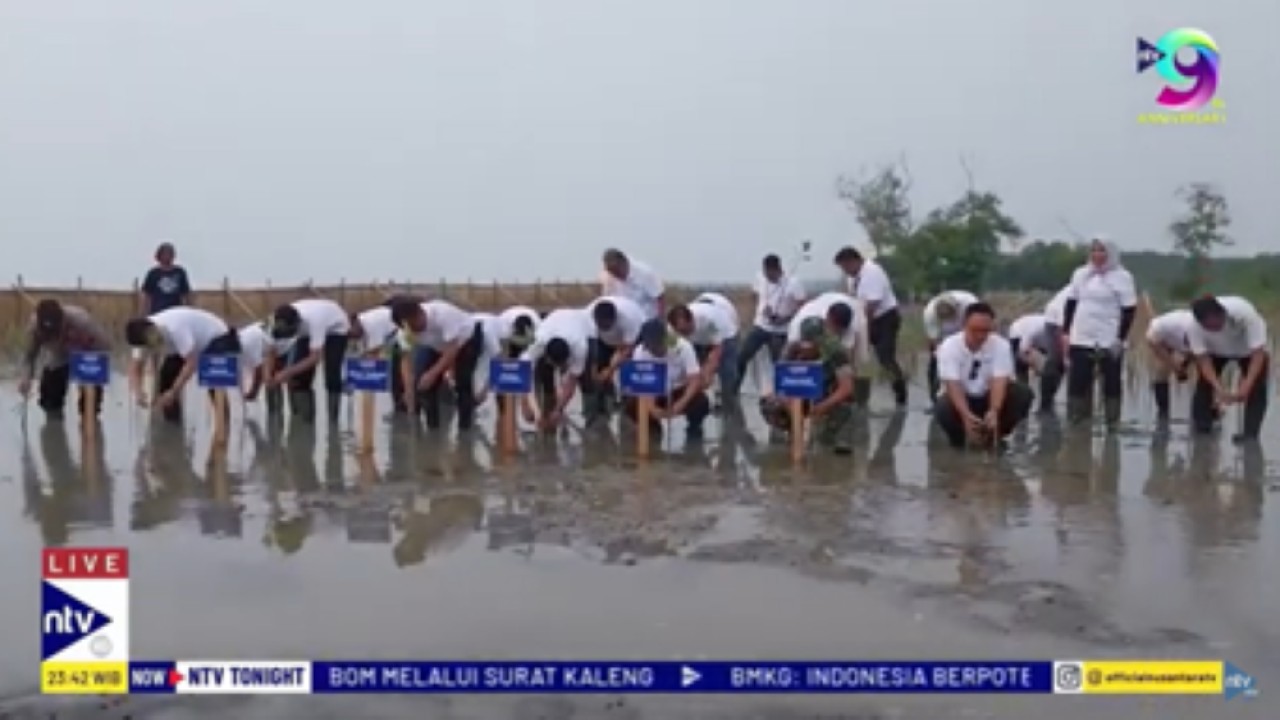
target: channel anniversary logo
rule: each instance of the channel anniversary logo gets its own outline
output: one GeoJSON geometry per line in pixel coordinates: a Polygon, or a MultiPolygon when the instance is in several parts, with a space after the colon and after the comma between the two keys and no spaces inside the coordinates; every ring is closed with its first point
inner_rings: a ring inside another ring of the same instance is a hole
{"type": "Polygon", "coordinates": [[[1164,84],[1154,99],[1163,111],[1140,113],[1138,123],[1145,125],[1220,125],[1226,123],[1225,104],[1218,94],[1221,55],[1216,42],[1204,31],[1193,28],[1180,28],[1168,32],[1152,43],[1140,37],[1137,41],[1136,67],[1140,75],[1154,68],[1164,84]]]}
{"type": "Polygon", "coordinates": [[[41,611],[41,689],[46,694],[123,694],[128,692],[129,630],[128,551],[122,548],[55,548],[44,550],[42,556],[41,611]]]}

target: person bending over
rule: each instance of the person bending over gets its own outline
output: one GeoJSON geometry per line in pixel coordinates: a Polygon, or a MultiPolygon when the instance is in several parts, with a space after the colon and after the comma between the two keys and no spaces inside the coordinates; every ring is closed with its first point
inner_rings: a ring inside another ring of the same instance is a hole
{"type": "Polygon", "coordinates": [[[148,352],[160,358],[156,375],[156,402],[167,421],[179,424],[182,420],[180,399],[185,386],[198,371],[200,356],[207,354],[239,355],[241,349],[239,332],[213,313],[195,307],[176,306],[145,317],[132,319],[125,325],[125,339],[130,347],[145,352],[135,353],[130,370],[131,384],[135,389],[138,406],[149,407],[147,395],[141,385],[148,352]]]}
{"type": "MultiPolygon", "coordinates": [[[[789,342],[782,355],[783,362],[815,362],[821,364],[824,384],[823,399],[815,403],[804,402],[804,411],[813,424],[814,437],[819,444],[840,455],[851,455],[855,372],[850,359],[849,347],[841,335],[840,319],[848,305],[840,302],[828,310],[827,318],[807,317],[800,321],[795,339],[789,342]]],[[[789,434],[791,427],[787,400],[771,395],[760,399],[762,416],[781,439],[789,434]]]]}
{"type": "Polygon", "coordinates": [[[1203,434],[1211,433],[1215,423],[1226,407],[1243,404],[1242,429],[1233,439],[1237,443],[1257,441],[1266,414],[1268,403],[1269,352],[1266,323],[1252,304],[1242,297],[1228,296],[1221,297],[1205,296],[1191,303],[1191,311],[1195,320],[1187,335],[1188,347],[1196,358],[1197,379],[1192,401],[1192,421],[1196,431],[1203,434]],[[1222,377],[1225,367],[1235,364],[1241,377],[1234,389],[1228,388],[1222,377]]]}
{"type": "MultiPolygon", "coordinates": [[[[66,399],[70,385],[70,355],[76,352],[111,352],[111,342],[109,336],[99,323],[84,308],[64,304],[52,299],[45,299],[38,302],[30,322],[27,334],[28,338],[23,363],[23,373],[18,385],[19,394],[27,398],[38,373],[38,403],[49,419],[57,420],[63,417],[66,399]],[[42,356],[46,359],[41,368],[39,361],[42,356]]],[[[96,394],[94,413],[100,415],[104,393],[100,392],[96,394]]],[[[85,412],[83,390],[77,402],[81,413],[85,412]]]]}
{"type": "Polygon", "coordinates": [[[308,298],[279,306],[273,314],[270,333],[275,344],[272,348],[273,372],[267,383],[267,388],[287,387],[292,415],[309,424],[315,421],[316,413],[314,386],[317,367],[323,365],[327,417],[331,424],[338,422],[344,390],[344,366],[351,328],[349,315],[337,302],[321,298],[308,298]],[[284,363],[274,363],[274,355],[287,353],[284,363]]]}
{"type": "Polygon", "coordinates": [[[1195,319],[1190,310],[1183,309],[1165,313],[1151,320],[1145,336],[1151,365],[1152,391],[1160,422],[1167,422],[1170,417],[1171,391],[1171,379],[1181,384],[1188,381],[1193,359],[1187,343],[1187,338],[1195,319]]]}
{"type": "MultiPolygon", "coordinates": [[[[665,320],[651,319],[643,324],[639,341],[632,358],[636,361],[664,361],[667,366],[668,390],[667,395],[656,398],[649,417],[649,423],[655,432],[661,432],[661,421],[683,416],[686,421],[686,439],[694,441],[703,438],[703,424],[711,409],[709,400],[704,392],[703,378],[693,345],[683,338],[669,332],[665,320]]],[[[625,401],[626,414],[633,421],[637,420],[638,398],[628,397],[625,401]]]]}
{"type": "Polygon", "coordinates": [[[540,430],[547,431],[559,426],[580,386],[588,387],[590,383],[590,359],[591,339],[595,331],[592,319],[585,309],[571,308],[552,311],[542,319],[535,332],[532,344],[522,353],[521,358],[533,364],[536,395],[539,401],[536,409],[531,395],[525,395],[522,401],[522,412],[526,422],[536,423],[540,430]],[[561,378],[557,385],[557,372],[561,378]]]}

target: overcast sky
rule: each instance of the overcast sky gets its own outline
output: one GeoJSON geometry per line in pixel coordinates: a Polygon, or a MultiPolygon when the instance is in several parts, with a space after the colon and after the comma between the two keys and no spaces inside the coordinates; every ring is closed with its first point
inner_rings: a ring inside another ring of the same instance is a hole
{"type": "Polygon", "coordinates": [[[1165,247],[1176,186],[1196,179],[1221,183],[1233,206],[1239,250],[1280,249],[1280,55],[1274,43],[1280,8],[1276,0],[1084,0],[1067,4],[1021,0],[382,0],[0,0],[0,223],[5,271],[38,282],[126,283],[148,266],[155,242],[171,237],[199,286],[229,277],[238,282],[395,278],[594,278],[601,249],[616,244],[673,279],[739,280],[753,273],[763,252],[790,250],[801,237],[815,241],[814,274],[825,274],[834,248],[863,236],[833,193],[834,179],[906,154],[916,179],[916,204],[923,209],[949,200],[964,188],[961,155],[1033,235],[1062,235],[1061,218],[1082,231],[1107,230],[1127,249],[1165,247]],[[1220,93],[1230,118],[1227,127],[1139,127],[1136,114],[1154,108],[1158,78],[1135,75],[1135,35],[1153,40],[1178,25],[1204,28],[1223,52],[1220,93]]]}

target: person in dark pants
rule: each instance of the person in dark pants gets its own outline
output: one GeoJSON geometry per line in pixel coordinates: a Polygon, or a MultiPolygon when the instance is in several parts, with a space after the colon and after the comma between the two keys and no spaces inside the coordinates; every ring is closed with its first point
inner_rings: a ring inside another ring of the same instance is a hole
{"type": "Polygon", "coordinates": [[[1148,353],[1152,393],[1156,405],[1158,423],[1168,423],[1171,412],[1171,380],[1180,384],[1188,382],[1193,359],[1187,344],[1187,338],[1195,319],[1190,310],[1183,309],[1165,313],[1150,320],[1145,337],[1148,353]]]}
{"type": "Polygon", "coordinates": [[[131,319],[125,326],[125,338],[128,345],[136,351],[131,367],[131,376],[141,406],[149,405],[141,384],[147,353],[154,353],[163,358],[157,369],[156,402],[167,421],[178,423],[182,420],[180,399],[187,383],[197,374],[200,356],[208,354],[239,355],[241,348],[238,331],[212,313],[196,308],[176,306],[148,316],[131,319]]]}
{"type": "Polygon", "coordinates": [[[754,323],[743,340],[737,359],[736,385],[733,389],[734,395],[738,392],[752,361],[761,349],[765,349],[771,361],[776,363],[787,343],[787,332],[791,320],[806,300],[806,292],[799,279],[785,274],[780,258],[773,253],[763,258],[761,275],[757,278],[753,291],[757,304],[754,323]]]}
{"type": "Polygon", "coordinates": [[[1090,243],[1090,262],[1073,273],[1064,310],[1064,329],[1069,341],[1067,387],[1069,420],[1079,424],[1092,416],[1095,376],[1101,374],[1106,424],[1114,431],[1121,419],[1125,346],[1133,323],[1137,302],[1137,293],[1132,275],[1121,265],[1119,247],[1109,240],[1095,239],[1090,243]]]}
{"type": "Polygon", "coordinates": [[[344,367],[351,326],[349,314],[336,302],[320,298],[308,298],[278,307],[273,314],[271,334],[275,342],[287,341],[291,343],[284,366],[277,368],[268,382],[268,387],[288,387],[292,414],[307,423],[314,423],[316,415],[314,384],[317,367],[323,365],[326,396],[326,413],[330,423],[338,423],[345,388],[344,367]]]}
{"type": "Polygon", "coordinates": [[[400,302],[392,306],[392,320],[401,330],[402,351],[425,347],[425,364],[416,368],[410,357],[401,361],[400,371],[403,375],[406,407],[415,412],[420,393],[428,429],[438,429],[441,424],[441,389],[447,372],[452,371],[456,396],[457,424],[459,431],[468,431],[473,427],[476,404],[474,376],[485,347],[483,324],[470,314],[445,301],[430,301],[426,303],[400,302]]]}
{"type": "Polygon", "coordinates": [[[173,307],[191,305],[192,290],[187,270],[176,263],[176,251],[173,244],[166,242],[159,245],[155,253],[155,265],[148,270],[139,288],[138,315],[151,315],[173,307]]]}
{"type": "MultiPolygon", "coordinates": [[[[635,360],[658,360],[667,362],[668,380],[668,393],[655,399],[649,422],[654,432],[661,432],[663,420],[684,417],[686,421],[686,439],[693,441],[702,439],[704,422],[711,412],[711,403],[704,390],[703,377],[694,347],[688,340],[668,332],[667,323],[659,318],[644,321],[634,355],[635,360]]],[[[638,398],[627,397],[624,404],[626,415],[633,421],[637,420],[638,398]]]]}
{"type": "Polygon", "coordinates": [[[1044,308],[1044,331],[1047,353],[1041,371],[1040,404],[1039,413],[1047,415],[1053,413],[1057,394],[1066,376],[1066,336],[1063,330],[1065,307],[1070,291],[1070,284],[1060,290],[1044,308]]]}
{"type": "Polygon", "coordinates": [[[590,418],[609,415],[617,399],[617,388],[613,378],[623,363],[630,358],[646,316],[638,303],[625,297],[605,296],[594,301],[586,308],[596,327],[592,350],[595,374],[592,384],[594,399],[583,408],[590,418]]]}
{"type": "Polygon", "coordinates": [[[1238,404],[1244,405],[1241,431],[1232,438],[1236,443],[1257,442],[1267,409],[1268,403],[1269,354],[1266,324],[1254,306],[1243,298],[1205,296],[1194,301],[1190,306],[1195,322],[1187,333],[1187,345],[1196,360],[1198,375],[1192,401],[1192,422],[1196,431],[1202,434],[1210,433],[1225,407],[1238,404]],[[1235,389],[1230,389],[1223,383],[1222,374],[1227,365],[1236,365],[1241,376],[1235,389]]]}
{"type": "MultiPolygon", "coordinates": [[[[18,386],[19,395],[28,396],[36,377],[37,366],[42,355],[46,358],[38,378],[38,403],[49,419],[62,419],[71,378],[69,361],[71,354],[77,352],[111,352],[111,343],[106,331],[81,307],[63,304],[55,300],[45,299],[37,303],[30,325],[23,364],[23,374],[18,386]]],[[[95,413],[101,414],[103,395],[100,391],[96,396],[95,413]]],[[[84,412],[84,398],[82,390],[78,402],[79,411],[84,412]]]]}
{"type": "MultiPolygon", "coordinates": [[[[388,353],[389,364],[393,371],[391,375],[391,394],[393,405],[393,412],[397,414],[404,414],[408,412],[404,399],[404,380],[402,374],[393,370],[400,367],[400,359],[405,351],[401,347],[399,343],[391,343],[388,353]]],[[[423,297],[411,294],[396,294],[387,298],[382,304],[385,307],[389,308],[398,302],[422,303],[427,300],[423,297]]]]}
{"type": "Polygon", "coordinates": [[[865,259],[855,248],[846,246],[835,255],[834,261],[847,277],[848,294],[863,303],[868,321],[867,334],[878,363],[890,376],[896,403],[899,408],[905,407],[908,399],[906,374],[896,358],[898,341],[902,323],[897,300],[887,273],[879,264],[865,259]]]}
{"type": "Polygon", "coordinates": [[[1039,377],[1040,413],[1047,414],[1052,412],[1054,398],[1061,382],[1060,367],[1053,362],[1055,343],[1060,343],[1060,335],[1051,335],[1045,315],[1032,314],[1020,317],[1009,326],[1008,335],[1015,362],[1015,377],[1017,381],[1029,385],[1033,369],[1039,377]]]}
{"type": "Polygon", "coordinates": [[[553,429],[561,423],[567,412],[568,406],[580,388],[584,398],[590,395],[592,377],[591,340],[595,331],[592,318],[586,310],[574,308],[553,311],[544,317],[535,331],[532,344],[522,353],[521,358],[534,364],[535,393],[539,400],[537,408],[527,394],[522,401],[522,413],[526,422],[535,423],[544,431],[553,429]],[[557,374],[562,376],[557,385],[557,374]]]}
{"type": "Polygon", "coordinates": [[[952,447],[961,448],[968,446],[992,448],[996,443],[1009,435],[1028,417],[1034,398],[1028,384],[1014,380],[1014,355],[1009,341],[994,332],[995,315],[990,305],[978,301],[965,309],[963,330],[942,341],[937,350],[938,370],[944,392],[935,400],[934,419],[952,447]]]}

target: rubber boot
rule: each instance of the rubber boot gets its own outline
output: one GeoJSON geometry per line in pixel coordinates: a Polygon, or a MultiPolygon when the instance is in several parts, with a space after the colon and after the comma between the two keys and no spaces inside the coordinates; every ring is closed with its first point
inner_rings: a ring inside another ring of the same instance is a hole
{"type": "Polygon", "coordinates": [[[1245,405],[1242,416],[1242,427],[1240,432],[1233,436],[1233,443],[1242,444],[1257,440],[1266,414],[1266,403],[1252,402],[1245,405]]]}
{"type": "Polygon", "coordinates": [[[853,403],[856,407],[864,409],[868,407],[870,398],[872,391],[872,378],[858,377],[853,380],[853,403]]]}
{"type": "Polygon", "coordinates": [[[307,424],[314,424],[316,417],[316,412],[314,391],[310,389],[304,390],[291,390],[289,394],[289,403],[294,417],[307,424]]]}
{"type": "Polygon", "coordinates": [[[892,389],[895,396],[896,404],[900,407],[904,406],[908,403],[907,385],[905,380],[895,380],[892,384],[892,389]]]}
{"type": "Polygon", "coordinates": [[[1123,404],[1122,398],[1104,398],[1104,410],[1105,420],[1108,430],[1113,431],[1117,430],[1121,419],[1123,404]]]}
{"type": "Polygon", "coordinates": [[[339,393],[326,393],[327,414],[328,420],[330,424],[337,424],[339,421],[340,413],[342,405],[343,395],[339,393]]]}
{"type": "Polygon", "coordinates": [[[1157,419],[1161,422],[1167,422],[1170,417],[1170,407],[1171,387],[1169,382],[1154,382],[1151,387],[1154,400],[1157,410],[1157,419]]]}
{"type": "Polygon", "coordinates": [[[1074,397],[1068,396],[1067,401],[1067,408],[1068,420],[1073,424],[1081,424],[1087,422],[1091,419],[1092,412],[1091,401],[1089,397],[1074,397]]]}
{"type": "Polygon", "coordinates": [[[1054,407],[1056,398],[1056,394],[1060,387],[1062,378],[1057,372],[1047,372],[1040,377],[1040,405],[1039,410],[1041,414],[1050,414],[1054,412],[1054,407]]]}

